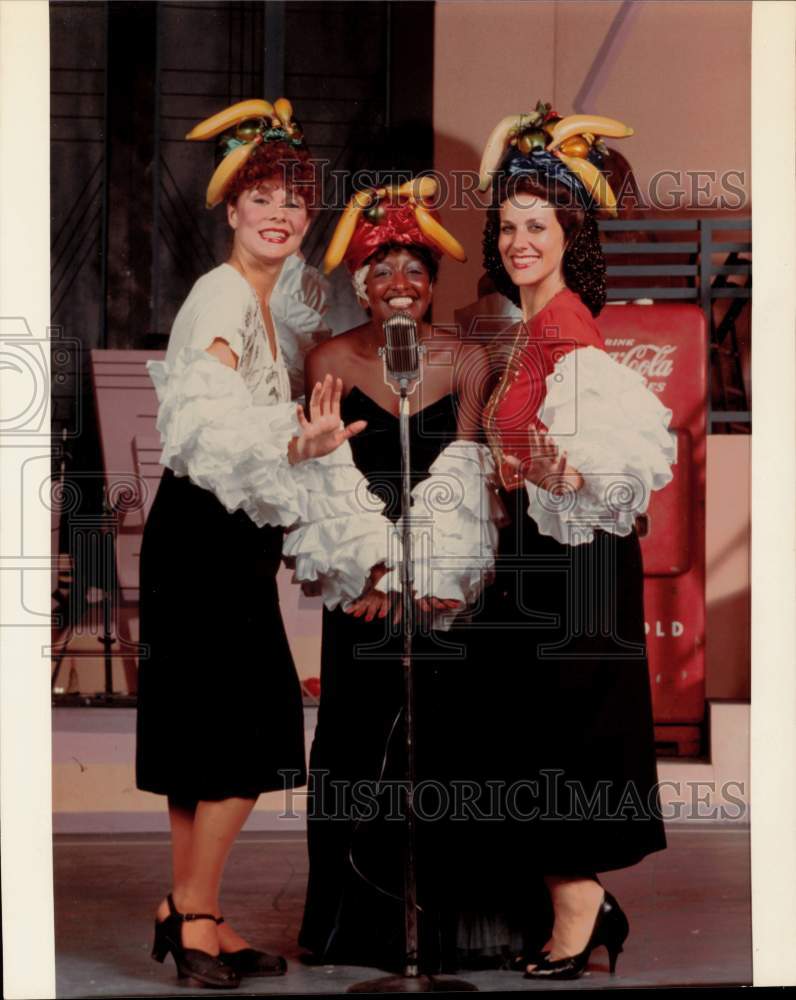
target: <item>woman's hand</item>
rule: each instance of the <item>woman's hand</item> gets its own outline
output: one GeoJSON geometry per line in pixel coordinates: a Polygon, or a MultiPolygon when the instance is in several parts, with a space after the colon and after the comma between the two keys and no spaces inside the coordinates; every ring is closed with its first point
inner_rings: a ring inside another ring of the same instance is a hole
{"type": "Polygon", "coordinates": [[[365,622],[370,622],[377,618],[385,619],[390,607],[390,596],[370,587],[344,611],[356,618],[364,618],[365,622]]]}
{"type": "Polygon", "coordinates": [[[429,614],[436,610],[451,611],[463,607],[463,602],[456,599],[442,599],[432,596],[426,596],[418,600],[418,605],[421,611],[425,614],[429,614]]]}
{"type": "MultiPolygon", "coordinates": [[[[402,612],[402,595],[397,592],[385,594],[374,588],[387,571],[383,563],[372,569],[368,586],[362,595],[345,612],[359,618],[364,616],[366,621],[371,621],[376,617],[385,618],[392,609],[392,621],[395,625],[400,621],[402,612]]],[[[433,611],[451,611],[462,607],[462,602],[454,599],[441,599],[431,595],[415,600],[421,615],[430,617],[433,611]]]]}
{"type": "Polygon", "coordinates": [[[302,433],[291,440],[288,450],[288,458],[291,465],[307,459],[322,457],[332,452],[346,440],[363,430],[368,425],[365,420],[356,421],[346,427],[341,426],[340,407],[342,392],[342,379],[333,380],[332,375],[326,374],[323,383],[316,382],[312,392],[309,405],[310,419],[306,419],[302,407],[297,408],[297,417],[302,433]]]}
{"type": "MultiPolygon", "coordinates": [[[[390,611],[393,624],[397,624],[401,621],[402,609],[402,597],[400,593],[393,592],[385,594],[373,588],[369,588],[344,612],[358,618],[364,618],[368,623],[376,618],[385,618],[390,611]]],[[[424,597],[417,601],[417,606],[422,615],[430,617],[433,611],[438,610],[450,611],[462,607],[462,601],[447,599],[441,599],[434,597],[424,597]]]]}
{"type": "Polygon", "coordinates": [[[384,563],[380,563],[372,568],[367,586],[363,594],[346,609],[345,613],[360,618],[364,616],[366,621],[370,622],[375,618],[385,618],[389,610],[392,598],[396,598],[397,610],[393,608],[393,622],[399,621],[400,613],[400,596],[382,592],[375,589],[376,584],[389,571],[384,563]]]}
{"type": "Polygon", "coordinates": [[[528,441],[531,457],[530,461],[523,462],[514,456],[504,455],[505,462],[523,474],[525,479],[551,493],[558,489],[581,489],[584,484],[583,478],[577,470],[568,464],[566,451],[560,453],[555,442],[545,431],[541,431],[533,425],[528,426],[528,441]]]}

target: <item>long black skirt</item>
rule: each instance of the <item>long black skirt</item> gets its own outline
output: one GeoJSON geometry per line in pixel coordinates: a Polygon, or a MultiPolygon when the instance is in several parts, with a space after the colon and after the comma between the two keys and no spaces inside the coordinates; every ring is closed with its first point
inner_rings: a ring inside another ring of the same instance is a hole
{"type": "MultiPolygon", "coordinates": [[[[307,813],[308,819],[309,880],[300,943],[323,962],[367,965],[398,971],[404,964],[404,854],[406,846],[404,691],[401,637],[387,620],[355,619],[339,610],[324,611],[320,707],[310,758],[307,813]]],[[[430,638],[418,635],[414,643],[416,765],[419,782],[434,774],[439,706],[443,694],[436,646],[430,638]]],[[[445,949],[439,898],[434,874],[436,850],[433,824],[420,822],[417,832],[418,891],[422,910],[419,920],[424,968],[438,969],[445,949]]]]}
{"type": "MultiPolygon", "coordinates": [[[[307,811],[310,870],[300,941],[320,962],[365,965],[400,971],[405,961],[404,912],[407,829],[404,796],[406,769],[402,640],[383,619],[368,623],[338,611],[324,612],[320,712],[311,751],[307,811]]],[[[419,627],[413,641],[416,863],[420,967],[430,973],[474,966],[497,967],[541,934],[547,917],[545,886],[537,887],[533,899],[527,892],[515,907],[501,899],[497,906],[480,891],[470,893],[470,871],[454,871],[453,858],[463,859],[474,831],[468,831],[467,809],[455,785],[458,766],[474,739],[458,709],[457,686],[474,653],[468,646],[469,635],[451,636],[419,627]],[[464,880],[458,888],[447,878],[464,880]]],[[[473,859],[479,869],[484,859],[473,859]]]]}
{"type": "Polygon", "coordinates": [[[469,655],[450,691],[450,710],[458,734],[448,764],[449,780],[469,787],[473,804],[446,860],[449,893],[468,895],[472,905],[509,909],[524,897],[537,897],[541,875],[586,876],[634,865],[647,855],[667,847],[658,789],[650,684],[645,638],[641,549],[635,532],[624,538],[597,529],[592,542],[569,547],[539,533],[527,510],[525,490],[503,495],[512,520],[501,532],[495,583],[486,590],[480,607],[457,625],[452,634],[466,637],[469,655]]]}
{"type": "Polygon", "coordinates": [[[260,793],[306,783],[302,704],[300,687],[281,617],[276,577],[281,554],[282,530],[256,526],[242,510],[230,515],[213,494],[166,468],[145,527],[141,555],[140,613],[142,652],[139,669],[136,771],[137,788],[189,801],[255,797],[260,793]]]}

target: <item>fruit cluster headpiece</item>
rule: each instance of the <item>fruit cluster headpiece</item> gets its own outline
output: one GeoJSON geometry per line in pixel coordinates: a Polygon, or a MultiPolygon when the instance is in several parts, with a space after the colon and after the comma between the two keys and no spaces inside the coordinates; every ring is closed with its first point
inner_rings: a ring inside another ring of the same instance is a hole
{"type": "Polygon", "coordinates": [[[480,167],[480,189],[486,192],[496,172],[506,172],[509,176],[532,173],[565,185],[584,209],[600,208],[616,215],[616,198],[600,168],[607,151],[600,137],[621,138],[633,135],[633,129],[614,119],[595,115],[572,115],[561,118],[546,102],[538,101],[534,111],[526,114],[515,114],[503,118],[493,130],[485,146],[480,167]]]}
{"type": "Polygon", "coordinates": [[[328,274],[344,260],[352,273],[357,272],[368,258],[383,244],[391,243],[420,245],[426,247],[438,258],[444,253],[459,261],[466,261],[466,255],[460,243],[441,225],[437,213],[424,203],[433,199],[437,191],[437,181],[432,177],[420,177],[398,186],[374,188],[356,192],[342,213],[325,254],[323,265],[324,273],[328,274]]]}
{"type": "Polygon", "coordinates": [[[257,146],[262,143],[281,141],[298,148],[306,149],[301,129],[293,120],[293,109],[289,100],[283,97],[272,103],[258,99],[250,99],[239,102],[199,123],[185,136],[187,140],[198,141],[217,138],[217,166],[208,186],[206,196],[207,207],[212,208],[223,201],[225,193],[237,173],[245,164],[257,146]]]}

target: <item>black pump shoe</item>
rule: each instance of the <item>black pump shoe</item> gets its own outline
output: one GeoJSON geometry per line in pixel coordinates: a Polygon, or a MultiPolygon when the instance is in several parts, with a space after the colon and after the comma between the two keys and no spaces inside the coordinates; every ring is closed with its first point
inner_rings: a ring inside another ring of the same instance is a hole
{"type": "Polygon", "coordinates": [[[549,950],[537,950],[517,954],[510,957],[505,967],[511,971],[525,971],[528,964],[538,965],[549,954],[549,950]]]}
{"type": "Polygon", "coordinates": [[[167,897],[169,916],[163,921],[155,920],[155,935],[151,958],[162,963],[170,952],[175,960],[179,979],[187,979],[203,987],[219,989],[233,989],[239,987],[240,977],[236,970],[221,960],[221,956],[214,956],[202,950],[185,948],[182,943],[182,922],[203,919],[208,919],[217,922],[215,915],[199,913],[183,914],[177,910],[170,892],[167,897]]]}
{"type": "Polygon", "coordinates": [[[614,975],[618,956],[629,933],[629,923],[626,916],[613,896],[605,890],[603,900],[598,911],[592,933],[585,949],[577,955],[551,961],[544,956],[534,970],[525,973],[524,979],[569,980],[579,978],[585,970],[592,951],[603,944],[608,951],[610,974],[614,975]]]}
{"type": "MultiPolygon", "coordinates": [[[[220,957],[224,964],[234,970],[239,977],[269,977],[285,975],[287,968],[287,962],[283,957],[252,948],[246,948],[233,952],[221,952],[220,957]]],[[[215,919],[218,924],[224,923],[224,917],[222,916],[215,919]]]]}

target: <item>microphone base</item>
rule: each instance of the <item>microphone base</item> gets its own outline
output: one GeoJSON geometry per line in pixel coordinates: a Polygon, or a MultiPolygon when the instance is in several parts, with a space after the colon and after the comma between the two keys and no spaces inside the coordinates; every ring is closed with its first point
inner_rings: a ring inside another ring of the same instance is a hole
{"type": "Polygon", "coordinates": [[[454,977],[419,975],[415,976],[399,975],[394,975],[357,983],[347,989],[346,993],[415,993],[438,992],[479,992],[478,987],[471,983],[454,977]]]}

